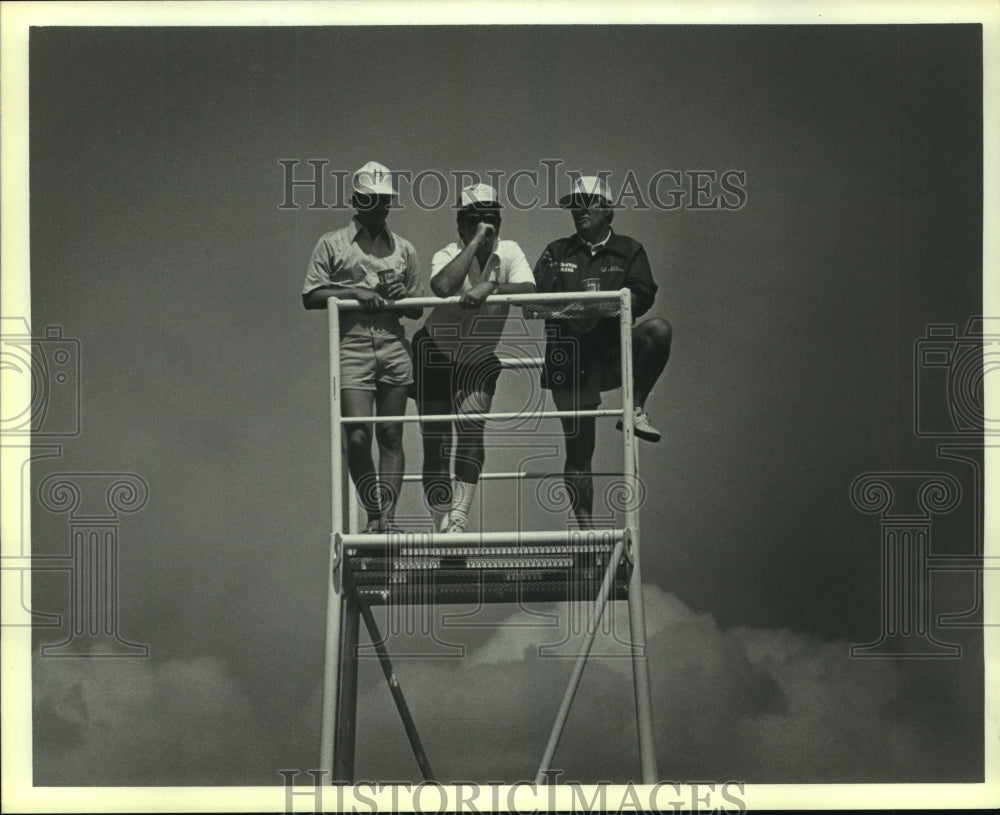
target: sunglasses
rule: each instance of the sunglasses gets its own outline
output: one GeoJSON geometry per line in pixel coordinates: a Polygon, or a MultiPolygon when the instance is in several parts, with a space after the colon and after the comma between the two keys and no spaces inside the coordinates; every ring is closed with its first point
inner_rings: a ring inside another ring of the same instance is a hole
{"type": "Polygon", "coordinates": [[[468,212],[462,214],[462,219],[469,224],[477,224],[482,222],[498,227],[501,222],[501,218],[499,214],[493,213],[468,212]]]}
{"type": "Polygon", "coordinates": [[[393,203],[393,196],[385,195],[374,195],[365,193],[355,192],[353,198],[353,202],[357,209],[368,210],[379,208],[391,208],[393,203]]]}
{"type": "Polygon", "coordinates": [[[597,208],[604,208],[608,206],[602,197],[596,196],[581,196],[574,197],[570,202],[568,207],[572,210],[583,210],[597,208]]]}

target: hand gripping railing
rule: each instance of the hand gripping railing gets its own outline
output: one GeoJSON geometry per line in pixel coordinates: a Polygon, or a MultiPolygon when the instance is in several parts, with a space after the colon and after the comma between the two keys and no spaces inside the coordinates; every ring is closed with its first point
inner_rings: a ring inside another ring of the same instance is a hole
{"type": "MultiPolygon", "coordinates": [[[[357,536],[356,502],[350,501],[349,529],[345,529],[343,452],[340,440],[342,423],[340,388],[340,311],[360,309],[358,300],[328,299],[330,374],[332,517],[329,564],[330,581],[327,602],[320,766],[340,781],[350,781],[353,774],[354,725],[357,684],[356,664],[348,670],[357,641],[358,617],[363,616],[374,643],[380,639],[366,601],[359,597],[349,569],[344,566],[347,550],[384,548],[399,540],[399,533],[357,536]]],[[[652,712],[639,555],[639,505],[635,500],[626,503],[623,529],[614,532],[614,550],[590,614],[586,634],[537,774],[536,782],[544,784],[611,590],[620,559],[626,556],[631,564],[627,591],[640,766],[643,784],[658,781],[652,729],[652,712]]],[[[585,292],[489,296],[489,302],[521,305],[618,300],[622,381],[622,409],[537,412],[536,418],[575,416],[621,416],[623,425],[623,474],[627,484],[636,484],[638,461],[634,424],[631,293],[626,288],[616,292],[585,292]]],[[[422,535],[416,546],[452,547],[475,544],[570,542],[589,532],[510,532],[422,535]]],[[[385,649],[375,647],[424,777],[430,779],[431,771],[385,649]]],[[[524,412],[451,415],[350,417],[351,422],[407,422],[480,417],[488,421],[525,417],[524,412]]],[[[459,296],[440,299],[427,297],[388,302],[386,309],[402,309],[460,302],[459,296]]],[[[505,368],[538,366],[541,358],[505,364],[505,368]]],[[[533,474],[517,472],[492,474],[493,478],[531,478],[533,474]]],[[[415,535],[405,536],[412,545],[415,535]]]]}

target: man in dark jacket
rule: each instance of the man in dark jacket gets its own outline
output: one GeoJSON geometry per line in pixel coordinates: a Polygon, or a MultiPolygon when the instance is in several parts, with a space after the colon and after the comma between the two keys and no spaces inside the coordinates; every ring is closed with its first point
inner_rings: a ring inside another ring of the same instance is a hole
{"type": "MultiPolygon", "coordinates": [[[[633,317],[641,316],[652,306],[657,289],[644,248],[637,241],[611,231],[614,212],[606,185],[601,178],[584,176],[577,180],[571,193],[560,200],[561,205],[571,210],[577,234],[548,244],[534,270],[538,293],[627,289],[631,290],[633,317]]],[[[601,392],[621,386],[619,319],[596,316],[591,309],[568,308],[563,318],[546,320],[547,349],[541,384],[551,390],[557,410],[591,410],[600,406],[601,392]]],[[[650,318],[633,327],[634,423],[636,437],[656,443],[662,435],[651,424],[645,410],[645,401],[668,361],[671,342],[671,325],[661,318],[650,318]]],[[[593,485],[591,473],[595,439],[595,417],[568,417],[561,419],[566,440],[565,480],[580,527],[592,527],[593,485]]]]}

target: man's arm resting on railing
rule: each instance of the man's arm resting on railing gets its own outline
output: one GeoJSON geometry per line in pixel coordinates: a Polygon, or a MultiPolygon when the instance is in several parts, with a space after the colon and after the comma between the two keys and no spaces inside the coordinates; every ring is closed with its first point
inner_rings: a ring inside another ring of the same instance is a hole
{"type": "Polygon", "coordinates": [[[479,308],[488,298],[492,294],[535,294],[535,283],[500,283],[496,281],[484,281],[464,292],[459,305],[465,308],[479,308]]]}
{"type": "Polygon", "coordinates": [[[500,283],[496,285],[496,290],[491,293],[500,294],[532,294],[536,293],[536,285],[533,283],[500,283]]]}
{"type": "MultiPolygon", "coordinates": [[[[415,320],[420,319],[423,314],[423,308],[418,306],[414,306],[416,307],[404,308],[399,309],[402,316],[415,320]]],[[[405,297],[400,302],[405,302],[405,297]]]]}
{"type": "Polygon", "coordinates": [[[343,299],[357,299],[365,310],[373,311],[385,306],[385,300],[377,293],[369,289],[334,284],[334,285],[320,287],[302,295],[303,299],[303,304],[306,309],[327,309],[327,299],[333,296],[343,299]]]}

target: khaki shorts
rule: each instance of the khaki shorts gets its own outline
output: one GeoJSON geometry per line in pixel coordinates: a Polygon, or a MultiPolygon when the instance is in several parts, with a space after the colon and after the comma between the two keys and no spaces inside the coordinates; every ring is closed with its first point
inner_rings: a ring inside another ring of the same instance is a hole
{"type": "Polygon", "coordinates": [[[365,328],[345,334],[340,338],[341,388],[374,391],[377,384],[408,386],[413,383],[413,369],[410,346],[404,335],[378,328],[365,328]]]}

